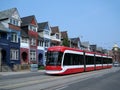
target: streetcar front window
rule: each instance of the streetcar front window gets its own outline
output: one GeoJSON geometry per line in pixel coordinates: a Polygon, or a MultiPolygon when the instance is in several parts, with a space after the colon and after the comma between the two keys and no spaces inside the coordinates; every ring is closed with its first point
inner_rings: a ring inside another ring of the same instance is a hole
{"type": "Polygon", "coordinates": [[[48,50],[47,55],[46,65],[52,65],[56,66],[57,65],[61,65],[62,57],[63,53],[61,52],[57,52],[53,51],[55,52],[51,51],[49,51],[48,50]]]}

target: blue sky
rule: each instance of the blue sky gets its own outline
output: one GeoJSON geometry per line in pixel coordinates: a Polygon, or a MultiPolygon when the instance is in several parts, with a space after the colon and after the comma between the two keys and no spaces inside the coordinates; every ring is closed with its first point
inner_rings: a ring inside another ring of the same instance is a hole
{"type": "Polygon", "coordinates": [[[51,26],[59,26],[60,30],[63,31],[68,31],[68,34],[70,38],[75,37],[80,37],[81,39],[81,41],[89,41],[91,45],[92,44],[96,44],[104,48],[110,49],[113,47],[114,43],[117,43],[119,47],[120,45],[120,41],[119,37],[120,31],[120,0],[0,0],[0,11],[11,8],[16,7],[18,10],[21,17],[32,15],[35,15],[37,20],[37,22],[42,22],[47,21],[49,22],[51,26]]]}

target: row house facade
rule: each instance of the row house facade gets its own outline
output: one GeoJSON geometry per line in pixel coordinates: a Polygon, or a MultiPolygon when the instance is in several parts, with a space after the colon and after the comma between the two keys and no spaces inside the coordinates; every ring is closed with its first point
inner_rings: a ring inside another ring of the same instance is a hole
{"type": "Polygon", "coordinates": [[[46,55],[48,47],[50,47],[51,38],[50,33],[51,35],[51,30],[50,26],[48,22],[41,22],[43,23],[38,23],[38,38],[39,36],[38,43],[38,60],[40,65],[45,65],[46,59],[46,55]]]}
{"type": "Polygon", "coordinates": [[[74,38],[70,38],[69,40],[71,49],[72,48],[75,48],[80,49],[81,41],[80,43],[80,38],[78,37],[74,38]]]}
{"type": "Polygon", "coordinates": [[[61,44],[61,33],[58,26],[54,26],[56,27],[51,27],[51,42],[50,46],[60,46],[61,44]]]}
{"type": "Polygon", "coordinates": [[[20,60],[20,35],[21,31],[20,27],[21,23],[21,19],[19,15],[18,10],[16,8],[12,8],[12,9],[5,10],[0,12],[0,70],[2,71],[6,71],[8,68],[9,67],[13,69],[12,66],[13,68],[13,66],[17,68],[18,66],[19,68],[20,60]],[[3,68],[4,67],[6,68],[3,68]]]}
{"type": "Polygon", "coordinates": [[[21,51],[20,53],[21,57],[21,66],[22,64],[24,68],[28,66],[30,65],[28,64],[34,63],[38,63],[37,52],[37,47],[38,33],[37,34],[38,27],[36,19],[34,15],[30,15],[32,16],[29,16],[21,18],[22,22],[21,27],[21,43],[20,47],[21,51]]]}

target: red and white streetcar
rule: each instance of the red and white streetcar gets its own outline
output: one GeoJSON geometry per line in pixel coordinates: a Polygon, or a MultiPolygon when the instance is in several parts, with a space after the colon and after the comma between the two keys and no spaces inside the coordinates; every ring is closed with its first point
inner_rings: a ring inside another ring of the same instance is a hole
{"type": "Polygon", "coordinates": [[[60,46],[56,46],[48,48],[47,54],[46,65],[46,73],[49,74],[62,74],[60,75],[69,74],[76,73],[80,72],[89,71],[97,70],[107,68],[111,68],[112,66],[112,57],[106,55],[100,54],[93,52],[86,52],[82,50],[72,48],[68,47],[60,46]]]}

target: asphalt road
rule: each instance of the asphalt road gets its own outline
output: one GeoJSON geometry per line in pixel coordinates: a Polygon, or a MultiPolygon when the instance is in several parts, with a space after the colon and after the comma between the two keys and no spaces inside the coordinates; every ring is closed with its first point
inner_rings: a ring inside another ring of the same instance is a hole
{"type": "Polygon", "coordinates": [[[63,86],[64,87],[59,88],[59,90],[120,90],[120,71],[116,72],[112,73],[114,72],[107,74],[106,74],[100,77],[94,77],[83,81],[79,81],[79,80],[75,83],[63,86]]]}
{"type": "Polygon", "coordinates": [[[0,76],[0,90],[120,90],[120,67],[116,68],[114,68],[101,70],[97,71],[87,72],[75,74],[62,76],[55,76],[47,75],[43,72],[38,72],[30,73],[15,75],[0,76]]]}

